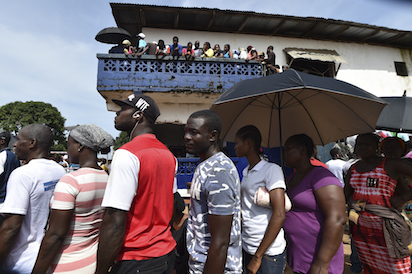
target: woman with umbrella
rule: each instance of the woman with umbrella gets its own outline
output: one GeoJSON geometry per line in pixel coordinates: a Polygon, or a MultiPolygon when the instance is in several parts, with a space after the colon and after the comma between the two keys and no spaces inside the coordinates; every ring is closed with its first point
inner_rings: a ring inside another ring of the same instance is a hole
{"type": "MultiPolygon", "coordinates": [[[[359,258],[363,265],[364,273],[410,273],[411,269],[411,263],[408,248],[403,248],[404,252],[398,252],[396,257],[390,256],[400,249],[391,249],[388,247],[396,247],[392,242],[385,242],[382,212],[390,212],[389,208],[394,204],[401,204],[411,198],[411,191],[407,192],[401,197],[402,201],[394,197],[395,191],[399,186],[396,181],[403,175],[412,176],[412,165],[402,159],[386,158],[377,155],[379,140],[378,136],[373,133],[359,135],[356,140],[355,148],[355,152],[361,159],[351,167],[346,178],[345,187],[345,193],[351,208],[356,210],[357,214],[350,214],[351,226],[351,231],[355,245],[358,251],[359,258]],[[362,210],[357,206],[364,204],[362,210]]],[[[385,145],[381,148],[385,151],[385,145]]],[[[410,244],[405,242],[406,245],[410,244]]]]}
{"type": "Polygon", "coordinates": [[[243,171],[243,177],[241,185],[242,217],[243,272],[245,273],[276,274],[282,274],[286,265],[286,254],[285,250],[286,244],[282,227],[283,222],[285,218],[285,197],[284,193],[286,187],[282,170],[279,166],[261,159],[260,154],[261,135],[258,129],[254,125],[250,125],[242,128],[237,132],[235,148],[238,157],[247,157],[249,164],[243,171]],[[255,204],[255,194],[260,187],[269,190],[270,204],[265,207],[260,205],[255,204]]]}
{"type": "Polygon", "coordinates": [[[286,213],[286,218],[284,222],[284,227],[288,244],[287,252],[288,264],[295,273],[326,273],[339,274],[343,273],[344,261],[342,238],[347,218],[346,216],[345,199],[340,181],[328,170],[320,166],[314,166],[309,162],[314,151],[314,144],[311,138],[303,133],[289,137],[285,143],[284,154],[285,165],[295,169],[295,173],[291,174],[287,179],[288,194],[292,202],[292,209],[286,213]]]}

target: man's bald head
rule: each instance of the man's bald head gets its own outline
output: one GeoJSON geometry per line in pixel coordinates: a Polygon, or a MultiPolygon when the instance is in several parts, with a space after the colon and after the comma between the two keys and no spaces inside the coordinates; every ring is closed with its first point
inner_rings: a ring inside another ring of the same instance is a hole
{"type": "Polygon", "coordinates": [[[26,139],[35,139],[40,150],[46,151],[48,152],[53,144],[54,135],[50,128],[50,127],[47,126],[42,124],[31,124],[22,128],[19,134],[22,134],[25,138],[26,139]]]}

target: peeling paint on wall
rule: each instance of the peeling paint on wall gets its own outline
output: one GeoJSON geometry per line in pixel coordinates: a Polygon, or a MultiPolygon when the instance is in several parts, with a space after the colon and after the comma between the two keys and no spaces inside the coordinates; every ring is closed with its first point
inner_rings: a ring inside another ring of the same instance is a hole
{"type": "Polygon", "coordinates": [[[410,49],[400,49],[402,59],[407,65],[412,66],[412,50],[410,49]]]}
{"type": "Polygon", "coordinates": [[[407,94],[410,96],[412,96],[412,94],[410,94],[412,91],[411,81],[412,67],[412,50],[410,49],[400,49],[402,60],[406,65],[408,72],[408,74],[409,76],[402,77],[405,83],[407,94]]]}

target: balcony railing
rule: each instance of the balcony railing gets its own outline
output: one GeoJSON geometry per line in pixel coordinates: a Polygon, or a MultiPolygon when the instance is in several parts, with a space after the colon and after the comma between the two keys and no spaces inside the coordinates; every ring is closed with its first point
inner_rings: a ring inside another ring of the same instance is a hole
{"type": "MultiPolygon", "coordinates": [[[[195,170],[200,161],[199,158],[178,158],[178,170],[176,175],[177,179],[178,188],[181,189],[186,189],[187,183],[191,181],[195,170]]],[[[239,160],[240,158],[235,157],[231,157],[232,162],[233,161],[237,168],[239,173],[241,173],[241,172],[246,165],[242,164],[238,165],[239,160]]]]}
{"type": "Polygon", "coordinates": [[[129,58],[122,54],[96,54],[99,60],[98,71],[98,82],[97,89],[100,91],[105,91],[128,90],[136,92],[142,91],[151,92],[194,92],[219,93],[223,92],[239,81],[263,76],[263,68],[258,62],[235,59],[223,58],[212,58],[200,57],[193,60],[187,60],[183,57],[175,58],[168,56],[160,58],[154,55],[144,55],[139,58],[133,57],[129,58]]]}

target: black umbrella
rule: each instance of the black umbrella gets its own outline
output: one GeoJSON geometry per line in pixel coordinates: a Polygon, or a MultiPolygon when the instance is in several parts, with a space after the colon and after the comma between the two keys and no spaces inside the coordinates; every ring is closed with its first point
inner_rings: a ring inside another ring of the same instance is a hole
{"type": "Polygon", "coordinates": [[[380,97],[384,100],[390,104],[385,106],[380,115],[378,120],[376,124],[376,129],[385,130],[389,131],[396,132],[412,133],[412,98],[406,96],[406,90],[402,97],[380,97]]]}
{"type": "Polygon", "coordinates": [[[321,145],[356,134],[374,131],[377,119],[386,102],[370,93],[348,83],[331,78],[311,75],[303,73],[291,69],[282,73],[269,76],[241,81],[222,94],[212,105],[211,109],[218,113],[222,121],[222,128],[221,137],[223,141],[234,142],[236,132],[243,126],[250,124],[254,125],[262,132],[262,147],[281,147],[284,141],[292,135],[304,133],[310,136],[316,144],[321,145]]]}
{"type": "Polygon", "coordinates": [[[131,40],[132,36],[129,32],[121,28],[114,27],[110,27],[102,30],[96,35],[95,39],[100,42],[110,44],[120,44],[123,40],[127,39],[131,40]]]}

